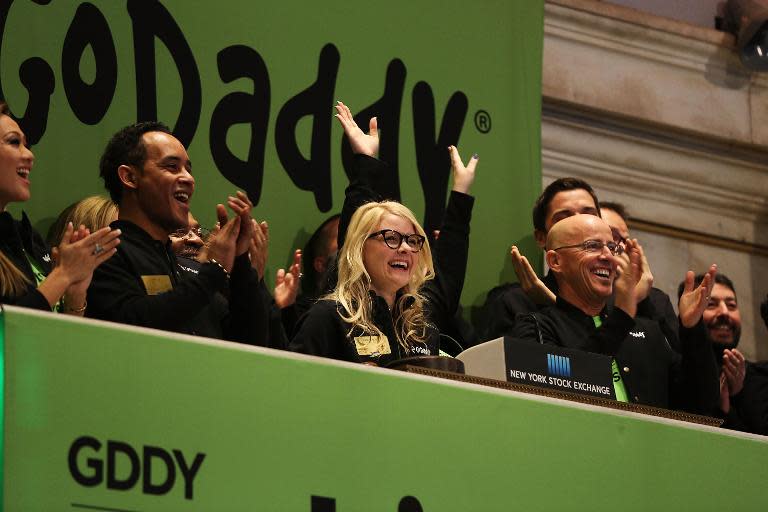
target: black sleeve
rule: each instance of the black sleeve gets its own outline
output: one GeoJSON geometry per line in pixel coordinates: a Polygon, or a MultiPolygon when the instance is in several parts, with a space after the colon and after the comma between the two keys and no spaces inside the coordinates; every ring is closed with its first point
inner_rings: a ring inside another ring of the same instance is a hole
{"type": "Polygon", "coordinates": [[[706,333],[706,328],[701,320],[693,328],[687,328],[680,324],[679,328],[681,352],[681,361],[672,371],[670,389],[670,401],[673,408],[706,415],[715,415],[719,407],[719,374],[715,357],[706,333]]]}
{"type": "Polygon", "coordinates": [[[517,315],[535,312],[539,309],[536,305],[525,293],[519,285],[516,283],[498,288],[490,291],[483,309],[482,317],[485,323],[483,330],[484,339],[489,340],[504,336],[514,336],[517,315]]]}
{"type": "Polygon", "coordinates": [[[637,309],[637,315],[657,322],[662,332],[675,352],[681,353],[682,349],[680,345],[678,328],[679,322],[669,297],[666,293],[656,288],[651,288],[648,297],[639,303],[637,309]]]}
{"type": "Polygon", "coordinates": [[[256,270],[251,267],[247,252],[235,259],[230,278],[229,314],[226,319],[223,328],[227,340],[260,346],[269,346],[269,309],[271,297],[260,279],[256,270]],[[262,287],[267,293],[262,292],[262,287]]]}
{"type": "MultiPolygon", "coordinates": [[[[593,347],[594,352],[615,357],[619,350],[630,329],[635,325],[634,319],[618,308],[614,308],[607,317],[603,324],[588,335],[589,340],[588,346],[593,347]]],[[[551,314],[558,315],[558,310],[556,306],[546,307],[542,312],[552,310],[552,314],[529,313],[517,315],[513,332],[515,338],[537,342],[562,346],[569,345],[559,338],[558,329],[551,314]]],[[[568,325],[564,325],[559,331],[563,332],[568,329],[568,325]]],[[[572,332],[571,336],[578,336],[578,332],[572,332]]]]}
{"type": "Polygon", "coordinates": [[[306,354],[334,358],[338,358],[341,352],[340,348],[347,339],[341,328],[335,302],[327,300],[320,300],[311,307],[300,319],[296,328],[297,332],[289,344],[289,350],[306,354]]]}
{"type": "Polygon", "coordinates": [[[459,305],[465,277],[468,257],[470,222],[474,200],[472,196],[458,192],[451,191],[444,218],[444,222],[433,253],[433,261],[435,273],[435,278],[424,285],[421,292],[427,300],[427,304],[429,319],[439,330],[446,330],[451,323],[459,305]]]}
{"type": "Polygon", "coordinates": [[[619,307],[612,310],[600,327],[593,332],[590,336],[590,346],[596,347],[598,353],[615,357],[629,332],[635,325],[635,320],[619,307]]]}
{"type": "Polygon", "coordinates": [[[726,423],[722,426],[762,435],[768,435],[768,362],[761,362],[753,363],[747,362],[747,369],[743,389],[739,394],[731,398],[731,413],[726,418],[726,423]],[[738,426],[734,426],[734,417],[738,419],[738,426]]]}
{"type": "Polygon", "coordinates": [[[184,332],[190,319],[196,316],[209,303],[216,292],[227,290],[227,278],[225,272],[217,264],[207,263],[202,265],[198,275],[186,278],[175,284],[173,290],[156,295],[148,295],[137,273],[132,272],[131,264],[118,248],[118,252],[96,269],[87,295],[88,305],[86,314],[90,317],[122,323],[179,332],[184,332]]]}
{"type": "Polygon", "coordinates": [[[512,331],[503,335],[507,336],[511,336],[517,339],[544,344],[557,345],[561,345],[546,315],[539,315],[534,312],[517,314],[514,322],[512,331]]]}
{"type": "Polygon", "coordinates": [[[340,249],[343,245],[350,220],[355,211],[364,204],[374,201],[380,201],[384,199],[377,190],[384,190],[383,185],[387,176],[388,168],[386,163],[375,158],[359,154],[354,155],[355,173],[345,191],[345,198],[339,222],[337,243],[340,249]]]}
{"type": "Polygon", "coordinates": [[[28,308],[41,310],[51,312],[52,309],[46,298],[39,291],[36,287],[30,286],[25,294],[17,297],[4,297],[0,298],[0,303],[11,305],[28,308]]]}

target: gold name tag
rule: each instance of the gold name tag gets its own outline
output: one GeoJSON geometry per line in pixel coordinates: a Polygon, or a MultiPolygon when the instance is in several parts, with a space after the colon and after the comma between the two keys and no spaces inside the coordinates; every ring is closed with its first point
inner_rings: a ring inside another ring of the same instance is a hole
{"type": "Polygon", "coordinates": [[[387,354],[391,354],[391,350],[387,337],[383,335],[381,336],[360,336],[354,338],[356,351],[359,355],[366,356],[370,356],[374,357],[387,354]]]}
{"type": "Polygon", "coordinates": [[[169,276],[165,275],[143,275],[141,277],[148,295],[157,295],[164,292],[171,291],[173,287],[169,276]]]}

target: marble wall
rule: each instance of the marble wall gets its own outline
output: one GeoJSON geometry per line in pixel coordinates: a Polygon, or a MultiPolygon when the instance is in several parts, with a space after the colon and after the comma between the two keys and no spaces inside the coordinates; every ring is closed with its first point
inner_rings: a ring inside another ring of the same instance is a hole
{"type": "Polygon", "coordinates": [[[595,0],[548,0],[545,5],[542,134],[542,172],[544,185],[561,176],[579,176],[592,184],[601,199],[625,203],[636,226],[648,228],[633,230],[649,254],[657,286],[673,296],[687,269],[702,272],[714,261],[733,280],[737,289],[743,320],[742,348],[749,359],[768,359],[768,333],[759,315],[759,304],[768,292],[768,131],[768,78],[742,68],[733,50],[733,38],[727,34],[595,0]]]}

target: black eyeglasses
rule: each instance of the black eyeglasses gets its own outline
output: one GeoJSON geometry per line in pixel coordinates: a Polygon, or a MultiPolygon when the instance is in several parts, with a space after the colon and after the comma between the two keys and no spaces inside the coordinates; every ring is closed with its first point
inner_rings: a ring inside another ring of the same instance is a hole
{"type": "Polygon", "coordinates": [[[578,248],[586,252],[593,253],[602,253],[603,247],[607,247],[612,255],[618,255],[622,254],[624,250],[623,246],[612,241],[606,242],[590,239],[578,244],[558,247],[553,250],[557,251],[563,249],[574,248],[578,248]]]}
{"type": "Polygon", "coordinates": [[[404,239],[411,251],[416,252],[420,251],[425,241],[425,237],[417,234],[406,235],[390,229],[386,229],[371,234],[366,238],[370,239],[381,235],[387,246],[392,249],[398,249],[401,245],[404,239]]]}
{"type": "Polygon", "coordinates": [[[209,237],[210,231],[207,229],[200,227],[195,228],[185,229],[179,229],[170,234],[171,237],[184,239],[194,235],[200,238],[204,241],[209,237]]]}

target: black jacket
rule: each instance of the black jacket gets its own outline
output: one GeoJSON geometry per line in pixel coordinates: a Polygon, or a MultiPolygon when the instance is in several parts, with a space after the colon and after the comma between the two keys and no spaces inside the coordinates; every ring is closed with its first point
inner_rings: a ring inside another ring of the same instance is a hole
{"type": "Polygon", "coordinates": [[[8,212],[0,212],[0,250],[28,277],[30,284],[25,293],[17,297],[0,296],[1,303],[43,310],[51,312],[51,307],[47,300],[37,289],[35,277],[27,257],[33,259],[37,267],[46,275],[50,273],[51,267],[51,259],[47,245],[36,231],[32,227],[26,213],[22,213],[21,221],[14,220],[8,212]]]}
{"type": "MultiPolygon", "coordinates": [[[[371,294],[373,319],[377,326],[387,337],[390,353],[371,356],[359,355],[354,339],[369,334],[354,330],[348,335],[351,326],[341,319],[336,303],[327,300],[316,303],[299,321],[296,334],[289,345],[290,350],[309,354],[351,361],[372,362],[382,366],[401,357],[416,355],[438,354],[439,345],[439,327],[452,321],[460,300],[466,269],[469,241],[469,227],[474,197],[457,192],[451,192],[446,210],[443,228],[433,251],[433,260],[436,277],[425,284],[420,291],[426,297],[425,316],[429,326],[427,339],[424,346],[416,346],[409,355],[399,344],[394,331],[392,316],[384,299],[371,294]]],[[[351,216],[357,208],[368,201],[382,199],[373,188],[380,176],[386,169],[384,164],[374,159],[357,155],[358,174],[347,189],[339,227],[339,247],[342,247],[351,216]]]]}
{"type": "Polygon", "coordinates": [[[111,224],[112,228],[122,230],[121,241],[116,254],[97,268],[88,291],[88,316],[110,321],[259,345],[265,344],[266,338],[268,309],[259,292],[259,277],[250,266],[247,254],[237,257],[229,279],[218,265],[211,263],[200,264],[196,274],[181,268],[175,255],[171,250],[169,241],[156,241],[146,232],[131,222],[119,220],[111,224]],[[170,290],[152,294],[152,285],[146,285],[143,276],[164,284],[158,291],[170,285],[170,290]]]}
{"type": "MultiPolygon", "coordinates": [[[[481,330],[485,340],[491,340],[505,335],[509,336],[513,335],[517,315],[539,311],[549,305],[538,305],[533,302],[518,283],[509,283],[494,288],[488,293],[481,318],[486,328],[481,330]]],[[[651,288],[648,297],[638,304],[637,316],[656,321],[673,349],[679,353],[680,347],[678,328],[678,319],[667,294],[656,288],[651,288]]],[[[541,281],[557,296],[558,288],[554,275],[550,272],[541,281]]],[[[612,306],[612,300],[609,300],[609,310],[612,306]]]]}
{"type": "Polygon", "coordinates": [[[519,315],[514,334],[515,338],[539,342],[538,331],[545,343],[613,356],[616,360],[631,401],[642,404],[683,410],[701,414],[712,414],[716,410],[719,394],[719,385],[716,362],[704,335],[704,326],[701,322],[691,329],[679,327],[682,354],[672,349],[657,322],[640,317],[634,319],[618,308],[613,308],[609,313],[607,307],[601,314],[602,327],[596,328],[593,318],[559,297],[556,305],[545,308],[535,314],[519,315]]]}
{"type": "MultiPolygon", "coordinates": [[[[485,325],[478,329],[481,333],[484,340],[489,340],[512,335],[514,331],[517,315],[535,312],[547,306],[545,305],[538,305],[531,300],[519,283],[508,283],[493,288],[487,295],[481,318],[485,325]]],[[[557,294],[557,285],[554,276],[551,272],[546,274],[542,281],[553,293],[557,294]]]]}
{"type": "Polygon", "coordinates": [[[756,362],[746,361],[746,370],[743,388],[739,394],[730,397],[730,410],[728,414],[723,416],[725,421],[722,427],[741,431],[764,435],[768,435],[768,361],[756,362]]]}

